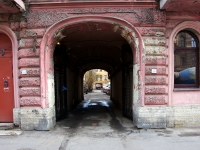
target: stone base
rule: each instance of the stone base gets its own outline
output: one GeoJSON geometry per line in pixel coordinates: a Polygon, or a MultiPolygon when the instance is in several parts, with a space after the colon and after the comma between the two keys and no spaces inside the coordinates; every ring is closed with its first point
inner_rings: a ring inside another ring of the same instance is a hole
{"type": "Polygon", "coordinates": [[[12,123],[0,123],[0,130],[6,130],[13,129],[14,128],[14,124],[12,123]]]}
{"type": "Polygon", "coordinates": [[[164,128],[169,127],[167,128],[180,127],[194,127],[192,128],[200,127],[200,105],[193,105],[191,106],[175,106],[171,107],[165,106],[157,106],[133,107],[134,113],[133,119],[134,125],[138,127],[139,128],[164,128]]]}
{"type": "Polygon", "coordinates": [[[174,127],[190,127],[194,128],[198,127],[199,129],[200,125],[200,105],[192,105],[190,106],[177,106],[173,108],[174,110],[174,127]]]}
{"type": "Polygon", "coordinates": [[[41,108],[23,107],[25,108],[14,109],[14,123],[15,125],[19,125],[22,130],[49,130],[56,125],[55,110],[54,108],[41,108]]]}
{"type": "MultiPolygon", "coordinates": [[[[149,128],[163,128],[172,127],[170,128],[177,127],[200,127],[200,105],[191,105],[189,106],[175,106],[171,107],[165,106],[153,106],[137,107],[133,107],[134,113],[133,119],[134,125],[140,128],[148,129],[149,128]]],[[[55,107],[49,108],[42,108],[24,107],[22,108],[18,108],[13,110],[14,116],[14,125],[18,126],[23,130],[49,130],[56,125],[55,111],[55,107]]]]}
{"type": "Polygon", "coordinates": [[[133,108],[134,112],[134,118],[133,116],[134,125],[135,125],[139,128],[145,128],[143,129],[154,128],[166,128],[166,107],[135,107],[133,108]]]}

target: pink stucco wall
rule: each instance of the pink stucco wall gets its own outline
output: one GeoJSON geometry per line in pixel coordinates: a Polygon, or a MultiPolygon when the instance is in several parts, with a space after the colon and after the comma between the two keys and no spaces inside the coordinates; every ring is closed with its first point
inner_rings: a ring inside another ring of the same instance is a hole
{"type": "MultiPolygon", "coordinates": [[[[180,23],[176,23],[178,24],[174,25],[173,30],[167,30],[170,32],[169,37],[168,43],[169,47],[168,49],[169,61],[169,91],[168,89],[169,97],[169,105],[173,105],[171,106],[177,105],[181,105],[196,104],[200,104],[200,98],[199,100],[200,95],[200,91],[199,88],[188,88],[190,89],[182,88],[183,89],[177,88],[175,90],[174,85],[174,40],[177,33],[182,30],[186,29],[192,31],[198,38],[200,41],[200,35],[199,37],[200,30],[199,25],[200,27],[200,23],[199,22],[189,21],[181,22],[179,19],[180,23]]],[[[176,22],[178,21],[174,21],[172,22],[176,22]]]]}
{"type": "Polygon", "coordinates": [[[134,93],[134,103],[142,106],[151,105],[165,105],[200,104],[198,97],[200,96],[200,92],[196,89],[184,90],[174,90],[173,85],[174,80],[173,75],[174,62],[173,57],[173,41],[175,36],[180,30],[187,29],[194,31],[198,38],[200,32],[199,23],[195,21],[200,17],[191,12],[184,13],[178,12],[165,12],[157,9],[158,3],[151,1],[145,1],[138,3],[134,1],[134,7],[124,1],[114,3],[114,1],[109,3],[97,2],[102,5],[96,5],[95,2],[87,3],[87,5],[81,6],[83,2],[74,4],[74,2],[69,5],[63,5],[59,2],[56,9],[52,3],[50,3],[43,5],[38,0],[32,2],[29,9],[31,10],[27,17],[27,22],[5,23],[9,18],[4,17],[4,25],[0,26],[1,32],[6,33],[11,39],[13,46],[13,64],[15,96],[15,107],[26,106],[48,107],[49,102],[48,97],[48,86],[53,89],[53,84],[48,83],[48,75],[53,75],[53,63],[52,59],[54,48],[55,36],[59,33],[59,29],[75,24],[86,22],[84,21],[93,22],[91,21],[103,23],[107,25],[115,24],[119,26],[116,32],[125,38],[131,45],[134,55],[135,75],[134,89],[136,93],[134,93]],[[157,69],[157,74],[152,73],[152,69],[157,69]],[[22,70],[26,70],[28,74],[22,74],[22,70]],[[35,45],[36,50],[32,51],[35,45]],[[17,43],[17,34],[19,37],[17,43]],[[17,31],[16,34],[12,31],[17,31]],[[156,47],[159,50],[156,52],[156,47]],[[190,21],[183,21],[185,20],[192,20],[190,21]]]}

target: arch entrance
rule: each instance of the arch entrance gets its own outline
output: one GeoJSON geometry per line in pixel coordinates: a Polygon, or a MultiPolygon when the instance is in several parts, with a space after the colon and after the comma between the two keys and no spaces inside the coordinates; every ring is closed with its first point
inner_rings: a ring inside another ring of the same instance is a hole
{"type": "Polygon", "coordinates": [[[41,80],[43,88],[41,91],[43,102],[43,107],[52,107],[56,106],[56,114],[57,118],[61,118],[67,115],[67,112],[83,100],[83,75],[87,70],[99,68],[105,70],[109,73],[109,77],[111,81],[111,92],[110,97],[113,102],[117,104],[122,111],[123,115],[133,119],[133,110],[134,102],[141,106],[141,102],[143,90],[140,86],[143,79],[140,74],[141,66],[141,54],[140,50],[142,49],[141,38],[135,28],[125,21],[114,18],[92,17],[87,16],[85,17],[81,17],[71,18],[64,20],[53,26],[48,30],[43,38],[43,41],[41,47],[41,80]],[[55,84],[55,86],[51,86],[55,84]]]}
{"type": "Polygon", "coordinates": [[[13,122],[13,115],[14,101],[14,97],[13,78],[13,72],[12,49],[12,44],[10,39],[6,34],[2,33],[0,33],[0,44],[2,48],[1,50],[0,57],[0,77],[1,81],[0,86],[1,91],[0,100],[0,123],[3,122],[13,122]]]}

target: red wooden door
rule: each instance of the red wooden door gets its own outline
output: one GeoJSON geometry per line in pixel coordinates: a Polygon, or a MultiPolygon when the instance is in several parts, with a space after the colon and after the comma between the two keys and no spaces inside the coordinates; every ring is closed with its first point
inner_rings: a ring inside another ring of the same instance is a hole
{"type": "Polygon", "coordinates": [[[14,99],[13,81],[13,77],[12,72],[13,72],[12,65],[12,45],[10,40],[8,36],[4,34],[0,33],[0,122],[13,122],[13,117],[14,99]]]}

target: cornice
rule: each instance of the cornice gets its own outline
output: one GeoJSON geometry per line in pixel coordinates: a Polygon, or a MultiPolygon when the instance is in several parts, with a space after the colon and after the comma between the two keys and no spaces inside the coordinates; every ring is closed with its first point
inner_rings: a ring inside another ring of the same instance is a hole
{"type": "Polygon", "coordinates": [[[156,2],[122,2],[124,1],[118,2],[104,2],[100,1],[92,2],[86,1],[88,2],[84,2],[78,1],[80,2],[64,2],[66,3],[58,2],[30,2],[29,4],[29,8],[32,9],[52,9],[69,8],[89,8],[93,7],[98,8],[104,7],[109,8],[109,7],[122,8],[156,8],[158,7],[158,3],[156,2]]]}

